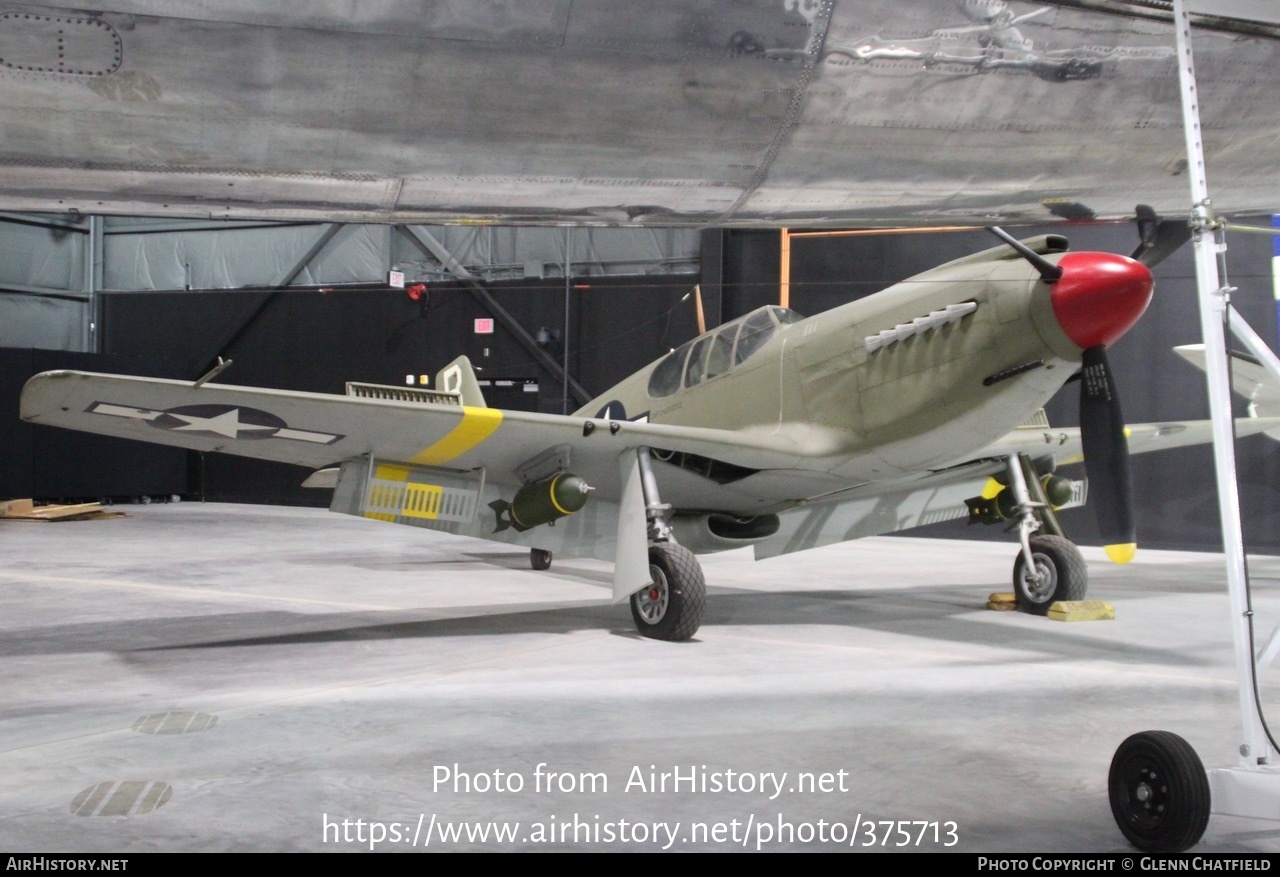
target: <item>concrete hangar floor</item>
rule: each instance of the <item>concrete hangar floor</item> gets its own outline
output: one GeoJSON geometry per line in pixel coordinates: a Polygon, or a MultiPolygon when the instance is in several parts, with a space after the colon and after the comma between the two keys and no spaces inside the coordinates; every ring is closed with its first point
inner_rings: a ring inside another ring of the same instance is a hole
{"type": "MultiPolygon", "coordinates": [[[[1209,767],[1233,765],[1240,723],[1222,561],[1217,555],[1145,551],[1126,569],[1088,548],[1093,597],[1115,604],[1113,621],[1068,623],[983,608],[990,592],[1008,590],[1012,545],[899,538],[870,539],[756,564],[746,551],[704,558],[711,601],[696,641],[677,645],[638,638],[626,607],[608,604],[608,565],[559,557],[550,572],[532,572],[524,551],[304,509],[189,503],[125,507],[126,517],[98,521],[0,524],[3,545],[0,835],[11,852],[304,851],[429,848],[451,850],[912,850],[980,852],[1131,852],[1108,810],[1107,771],[1115,748],[1132,732],[1164,728],[1186,737],[1209,767]],[[884,838],[882,821],[905,825],[911,835],[884,838]]],[[[1214,815],[1197,852],[1280,852],[1280,823],[1214,815]]],[[[1251,564],[1262,638],[1280,615],[1280,558],[1258,557],[1251,564]]]]}

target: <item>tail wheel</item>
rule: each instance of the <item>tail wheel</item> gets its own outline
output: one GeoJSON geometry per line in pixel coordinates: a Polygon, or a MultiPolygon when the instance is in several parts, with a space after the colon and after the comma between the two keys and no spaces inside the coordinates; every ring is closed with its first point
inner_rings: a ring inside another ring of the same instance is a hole
{"type": "Polygon", "coordinates": [[[1017,606],[1021,611],[1044,616],[1055,601],[1083,600],[1087,592],[1088,571],[1084,559],[1074,544],[1062,537],[1050,535],[1038,535],[1030,538],[1030,546],[1035,565],[1034,574],[1027,567],[1024,554],[1020,552],[1014,564],[1013,582],[1017,606]]]}
{"type": "Polygon", "coordinates": [[[1202,837],[1209,821],[1211,805],[1209,783],[1201,760],[1187,741],[1174,733],[1162,731],[1146,731],[1129,736],[1118,748],[1111,763],[1108,782],[1111,810],[1121,831],[1135,847],[1148,852],[1182,852],[1195,845],[1202,837]]]}
{"type": "Polygon", "coordinates": [[[530,549],[530,560],[531,568],[538,571],[550,569],[553,556],[551,551],[535,548],[530,549]]]}
{"type": "Polygon", "coordinates": [[[671,641],[689,640],[699,629],[705,607],[706,595],[705,580],[701,568],[691,551],[675,543],[659,543],[649,547],[651,584],[632,595],[630,603],[633,619],[639,632],[646,637],[671,641]]]}

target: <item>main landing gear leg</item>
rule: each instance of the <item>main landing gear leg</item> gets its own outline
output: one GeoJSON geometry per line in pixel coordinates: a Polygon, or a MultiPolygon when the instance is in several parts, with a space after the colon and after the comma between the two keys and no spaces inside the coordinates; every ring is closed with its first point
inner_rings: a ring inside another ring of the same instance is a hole
{"type": "Polygon", "coordinates": [[[637,450],[648,523],[649,557],[651,584],[631,596],[630,602],[633,619],[639,632],[645,637],[673,641],[688,640],[698,631],[705,608],[706,592],[704,575],[693,553],[676,543],[665,517],[671,507],[661,503],[648,449],[641,448],[637,450]]]}
{"type": "Polygon", "coordinates": [[[1083,599],[1087,591],[1087,567],[1078,549],[1066,537],[1026,455],[1021,454],[1007,458],[1009,489],[1013,491],[1021,551],[1014,565],[1013,583],[1018,609],[1032,614],[1045,615],[1054,602],[1083,599]]]}

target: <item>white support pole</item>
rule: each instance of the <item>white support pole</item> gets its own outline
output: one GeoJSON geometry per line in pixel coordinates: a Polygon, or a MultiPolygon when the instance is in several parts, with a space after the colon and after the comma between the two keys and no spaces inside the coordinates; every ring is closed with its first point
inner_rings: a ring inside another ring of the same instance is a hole
{"type": "Polygon", "coordinates": [[[1244,735],[1239,749],[1241,764],[1266,764],[1271,760],[1270,747],[1262,730],[1253,695],[1253,658],[1250,646],[1248,609],[1245,591],[1245,565],[1233,441],[1230,383],[1224,327],[1230,291],[1221,285],[1217,261],[1226,248],[1221,239],[1221,226],[1212,214],[1200,127],[1197,90],[1191,44],[1191,22],[1182,0],[1174,0],[1178,64],[1192,201],[1192,233],[1202,334],[1205,342],[1208,389],[1221,522],[1237,664],[1244,735]]]}
{"type": "Polygon", "coordinates": [[[1205,348],[1214,455],[1242,723],[1242,734],[1236,768],[1209,770],[1213,812],[1280,819],[1280,773],[1269,768],[1275,754],[1266,735],[1255,698],[1255,664],[1251,644],[1251,611],[1249,607],[1234,451],[1229,369],[1224,324],[1231,290],[1222,285],[1217,262],[1225,252],[1222,224],[1214,216],[1209,195],[1199,116],[1198,95],[1191,44],[1191,19],[1184,0],[1174,0],[1174,22],[1192,205],[1191,221],[1201,326],[1205,348]]]}

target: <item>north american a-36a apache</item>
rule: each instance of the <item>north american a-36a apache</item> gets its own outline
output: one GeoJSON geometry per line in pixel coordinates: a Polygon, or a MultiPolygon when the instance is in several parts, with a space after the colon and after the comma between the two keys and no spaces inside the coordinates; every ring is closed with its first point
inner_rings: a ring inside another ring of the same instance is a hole
{"type": "MultiPolygon", "coordinates": [[[[1048,234],[1020,241],[994,228],[1004,242],[805,320],[783,307],[764,307],[698,336],[567,416],[487,408],[470,364],[462,357],[440,370],[436,389],[351,384],[341,396],[65,371],[33,376],[22,393],[21,414],[31,422],[178,446],[286,462],[315,469],[306,484],[333,489],[332,511],[526,546],[535,570],[549,567],[553,552],[611,560],[614,602],[628,600],[640,634],[682,641],[696,634],[704,613],[707,589],[695,553],[753,546],[758,559],[967,515],[973,522],[1004,523],[1019,536],[1012,580],[1019,608],[1043,615],[1053,602],[1085,597],[1087,566],[1061,527],[1053,508],[1083,502],[1083,485],[1054,474],[1057,463],[1084,461],[1099,526],[1113,561],[1131,559],[1136,543],[1128,453],[1208,441],[1204,424],[1124,425],[1105,350],[1139,320],[1153,293],[1149,263],[1163,250],[1150,221],[1136,258],[1101,252],[1070,252],[1066,238],[1048,234]],[[1041,407],[1071,380],[1080,383],[1080,428],[1048,428],[1041,407]]],[[[1242,432],[1275,430],[1280,418],[1242,420],[1242,432]]]]}

